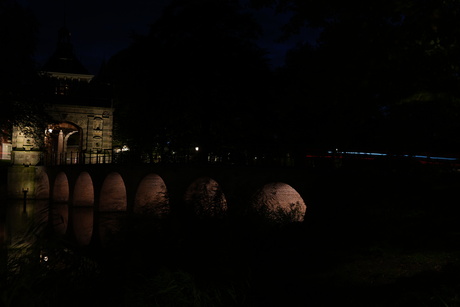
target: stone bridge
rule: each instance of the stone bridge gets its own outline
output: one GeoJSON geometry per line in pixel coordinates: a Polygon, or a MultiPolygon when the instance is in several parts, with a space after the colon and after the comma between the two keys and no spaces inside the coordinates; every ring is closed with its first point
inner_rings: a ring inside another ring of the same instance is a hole
{"type": "Polygon", "coordinates": [[[250,208],[260,212],[285,212],[296,221],[303,221],[311,185],[311,176],[307,176],[309,169],[288,167],[251,167],[199,165],[175,165],[144,164],[135,166],[111,164],[83,165],[44,166],[36,175],[35,190],[36,199],[47,200],[53,214],[54,226],[57,232],[64,234],[72,231],[81,245],[87,245],[93,238],[93,229],[98,229],[99,236],[116,231],[116,216],[122,214],[140,214],[160,218],[172,215],[217,218],[230,215],[245,215],[250,208]]]}

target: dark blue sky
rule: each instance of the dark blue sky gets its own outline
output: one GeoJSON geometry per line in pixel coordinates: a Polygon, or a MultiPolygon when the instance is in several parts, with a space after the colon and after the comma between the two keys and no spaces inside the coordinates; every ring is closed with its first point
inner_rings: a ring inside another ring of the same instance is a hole
{"type": "MultiPolygon", "coordinates": [[[[72,41],[77,55],[83,64],[93,73],[97,73],[102,62],[121,50],[129,46],[131,33],[142,34],[147,34],[149,27],[161,14],[164,7],[171,0],[132,0],[128,1],[92,0],[19,0],[21,4],[33,12],[39,23],[39,28],[36,58],[38,65],[42,65],[55,50],[58,30],[65,23],[72,34],[72,41]]],[[[284,43],[274,43],[279,34],[279,25],[287,20],[287,16],[278,15],[268,8],[260,12],[257,16],[264,28],[264,35],[259,42],[261,46],[268,49],[273,66],[278,66],[282,64],[286,50],[305,37],[312,37],[305,33],[284,43]]]]}

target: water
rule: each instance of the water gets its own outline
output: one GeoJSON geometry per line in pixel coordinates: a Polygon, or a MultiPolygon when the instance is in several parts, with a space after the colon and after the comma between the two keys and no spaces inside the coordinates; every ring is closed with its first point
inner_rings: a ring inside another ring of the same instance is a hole
{"type": "Polygon", "coordinates": [[[38,231],[43,228],[48,221],[48,216],[47,211],[48,205],[48,201],[29,200],[24,204],[24,200],[7,200],[0,222],[0,228],[2,231],[2,243],[8,246],[14,246],[20,244],[28,237],[33,237],[34,231],[38,231]]]}
{"type": "Polygon", "coordinates": [[[7,200],[4,212],[0,221],[0,236],[2,244],[6,246],[17,246],[26,243],[33,243],[35,237],[48,226],[57,237],[70,239],[79,246],[87,246],[94,240],[101,244],[105,244],[115,235],[120,231],[121,225],[120,221],[125,212],[111,213],[113,212],[99,212],[95,214],[93,206],[71,206],[67,203],[58,203],[51,206],[49,200],[27,200],[25,204],[23,200],[7,200]],[[95,219],[97,215],[97,222],[95,219]]]}

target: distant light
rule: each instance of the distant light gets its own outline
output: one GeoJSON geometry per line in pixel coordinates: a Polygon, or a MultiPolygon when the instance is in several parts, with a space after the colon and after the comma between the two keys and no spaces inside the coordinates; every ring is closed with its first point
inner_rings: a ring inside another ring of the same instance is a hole
{"type": "Polygon", "coordinates": [[[53,132],[53,129],[48,129],[48,132],[51,133],[53,132]]]}
{"type": "Polygon", "coordinates": [[[430,157],[431,159],[440,160],[456,161],[458,159],[456,158],[439,157],[430,157]]]}
{"type": "Polygon", "coordinates": [[[195,147],[195,151],[199,151],[199,147],[197,147],[199,146],[195,147]]]}
{"type": "Polygon", "coordinates": [[[130,150],[128,146],[127,145],[123,145],[122,149],[120,149],[124,152],[125,151],[129,151],[130,150]]]}
{"type": "MultiPolygon", "coordinates": [[[[458,159],[457,158],[447,157],[437,157],[425,155],[416,155],[402,154],[404,155],[400,155],[400,157],[410,158],[425,159],[440,160],[453,161],[457,161],[458,159]]],[[[389,155],[385,153],[371,152],[348,152],[344,151],[346,152],[338,152],[339,154],[358,155],[379,156],[387,156],[389,155]]],[[[329,154],[333,153],[331,152],[333,151],[328,151],[329,154]]]]}

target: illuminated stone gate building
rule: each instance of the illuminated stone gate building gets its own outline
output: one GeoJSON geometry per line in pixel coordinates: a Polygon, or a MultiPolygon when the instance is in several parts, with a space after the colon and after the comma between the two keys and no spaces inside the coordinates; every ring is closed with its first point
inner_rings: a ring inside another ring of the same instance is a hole
{"type": "Polygon", "coordinates": [[[110,86],[101,82],[85,68],[75,55],[70,39],[70,32],[64,27],[59,32],[57,48],[55,52],[43,67],[39,73],[42,79],[44,88],[44,98],[47,105],[46,110],[53,120],[49,124],[44,136],[44,147],[40,145],[24,131],[17,128],[13,130],[12,139],[12,157],[14,165],[61,164],[90,163],[109,162],[111,157],[113,121],[113,110],[110,97],[110,86]]]}
{"type": "MultiPolygon", "coordinates": [[[[113,111],[111,100],[110,85],[101,81],[87,70],[78,59],[75,54],[70,39],[70,32],[64,27],[59,31],[57,47],[55,52],[39,72],[43,87],[42,94],[46,107],[46,112],[51,118],[43,135],[43,139],[38,140],[25,130],[13,127],[11,142],[11,166],[8,171],[8,191],[9,197],[17,198],[27,194],[27,198],[34,198],[36,193],[35,188],[35,178],[39,177],[45,165],[104,163],[110,163],[112,155],[113,111]]],[[[3,152],[1,156],[8,156],[3,152]]]]}

